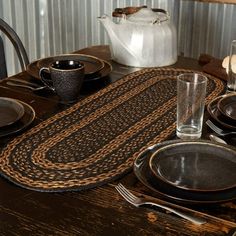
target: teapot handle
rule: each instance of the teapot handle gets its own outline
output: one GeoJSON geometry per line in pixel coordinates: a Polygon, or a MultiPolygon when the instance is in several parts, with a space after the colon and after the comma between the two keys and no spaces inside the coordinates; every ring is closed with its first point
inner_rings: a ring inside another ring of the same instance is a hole
{"type": "Polygon", "coordinates": [[[170,16],[168,12],[166,10],[157,8],[152,9],[153,12],[160,12],[165,14],[166,15],[166,19],[162,19],[162,20],[158,17],[151,23],[154,24],[159,24],[165,21],[169,20],[170,16]]]}
{"type": "Polygon", "coordinates": [[[167,15],[169,15],[169,14],[166,10],[159,8],[152,8],[152,11],[155,12],[159,12],[163,13],[167,15]]]}
{"type": "MultiPolygon", "coordinates": [[[[144,6],[137,7],[133,7],[117,8],[115,9],[112,14],[113,17],[119,17],[124,18],[124,14],[125,16],[136,13],[137,12],[141,9],[143,8],[147,8],[148,7],[144,5],[144,6]]],[[[152,8],[152,11],[155,12],[160,12],[166,14],[168,16],[169,16],[168,12],[166,10],[158,8],[152,8]]],[[[156,20],[155,23],[159,21],[157,20],[156,20]]]]}
{"type": "Polygon", "coordinates": [[[129,15],[137,12],[142,8],[147,8],[147,6],[141,6],[139,7],[133,7],[117,8],[115,9],[112,14],[113,17],[124,17],[124,15],[129,15]]]}

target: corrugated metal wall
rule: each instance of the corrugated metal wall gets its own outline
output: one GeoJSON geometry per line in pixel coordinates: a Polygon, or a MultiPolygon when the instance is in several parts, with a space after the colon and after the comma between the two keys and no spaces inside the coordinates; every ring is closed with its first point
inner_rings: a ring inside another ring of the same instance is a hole
{"type": "MultiPolygon", "coordinates": [[[[114,8],[121,7],[147,5],[148,7],[163,8],[169,12],[178,30],[178,48],[179,54],[191,57],[198,58],[200,53],[208,53],[216,57],[222,58],[228,54],[229,46],[232,39],[236,39],[236,5],[229,4],[203,3],[189,0],[0,0],[0,17],[6,21],[17,31],[25,46],[31,61],[45,56],[54,55],[61,53],[68,53],[88,46],[108,43],[108,38],[103,28],[96,18],[104,14],[111,15],[114,8]]],[[[6,52],[9,74],[13,74],[19,70],[13,49],[8,45],[11,44],[7,42],[6,52]]]]}

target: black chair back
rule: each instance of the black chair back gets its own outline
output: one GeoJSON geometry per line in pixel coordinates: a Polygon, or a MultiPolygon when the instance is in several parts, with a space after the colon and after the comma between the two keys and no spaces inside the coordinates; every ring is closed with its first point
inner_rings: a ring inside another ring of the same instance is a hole
{"type": "Polygon", "coordinates": [[[3,41],[0,35],[0,79],[7,77],[7,70],[5,57],[5,53],[4,48],[3,41]]]}
{"type": "MultiPolygon", "coordinates": [[[[4,20],[0,19],[0,30],[6,35],[13,45],[16,51],[17,55],[18,56],[22,71],[26,70],[26,68],[29,63],[29,61],[28,56],[24,47],[19,37],[16,33],[4,20]]],[[[0,46],[0,61],[1,65],[5,65],[5,69],[0,67],[0,79],[3,78],[7,77],[6,61],[5,57],[3,43],[1,39],[0,46]]]]}

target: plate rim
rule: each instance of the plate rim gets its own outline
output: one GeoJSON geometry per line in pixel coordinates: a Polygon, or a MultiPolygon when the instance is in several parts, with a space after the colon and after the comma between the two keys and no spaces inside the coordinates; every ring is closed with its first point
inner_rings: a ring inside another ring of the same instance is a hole
{"type": "Polygon", "coordinates": [[[19,115],[16,118],[7,124],[3,125],[0,124],[0,128],[6,127],[13,124],[19,120],[21,119],[24,114],[25,110],[24,111],[24,107],[19,101],[19,100],[13,98],[7,97],[0,97],[0,101],[2,100],[10,102],[15,104],[19,107],[20,111],[20,113],[16,113],[19,115]]]}

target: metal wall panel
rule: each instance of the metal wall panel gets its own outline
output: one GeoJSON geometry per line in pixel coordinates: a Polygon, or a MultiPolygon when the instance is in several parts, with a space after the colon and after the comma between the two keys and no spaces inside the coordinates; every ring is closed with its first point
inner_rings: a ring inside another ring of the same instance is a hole
{"type": "MultiPolygon", "coordinates": [[[[98,22],[97,17],[106,14],[111,16],[113,9],[119,7],[147,5],[149,7],[162,8],[168,11],[178,30],[178,53],[190,57],[198,58],[200,53],[208,53],[216,57],[222,58],[228,54],[230,42],[236,38],[236,5],[229,4],[207,3],[201,3],[196,1],[186,0],[0,0],[0,17],[6,21],[16,30],[23,42],[29,55],[30,61],[43,57],[63,53],[68,53],[88,46],[102,44],[107,44],[109,41],[102,25],[98,22]]],[[[19,67],[16,56],[13,49],[7,39],[5,39],[8,70],[9,74],[13,74],[19,71],[19,67]]]]}

